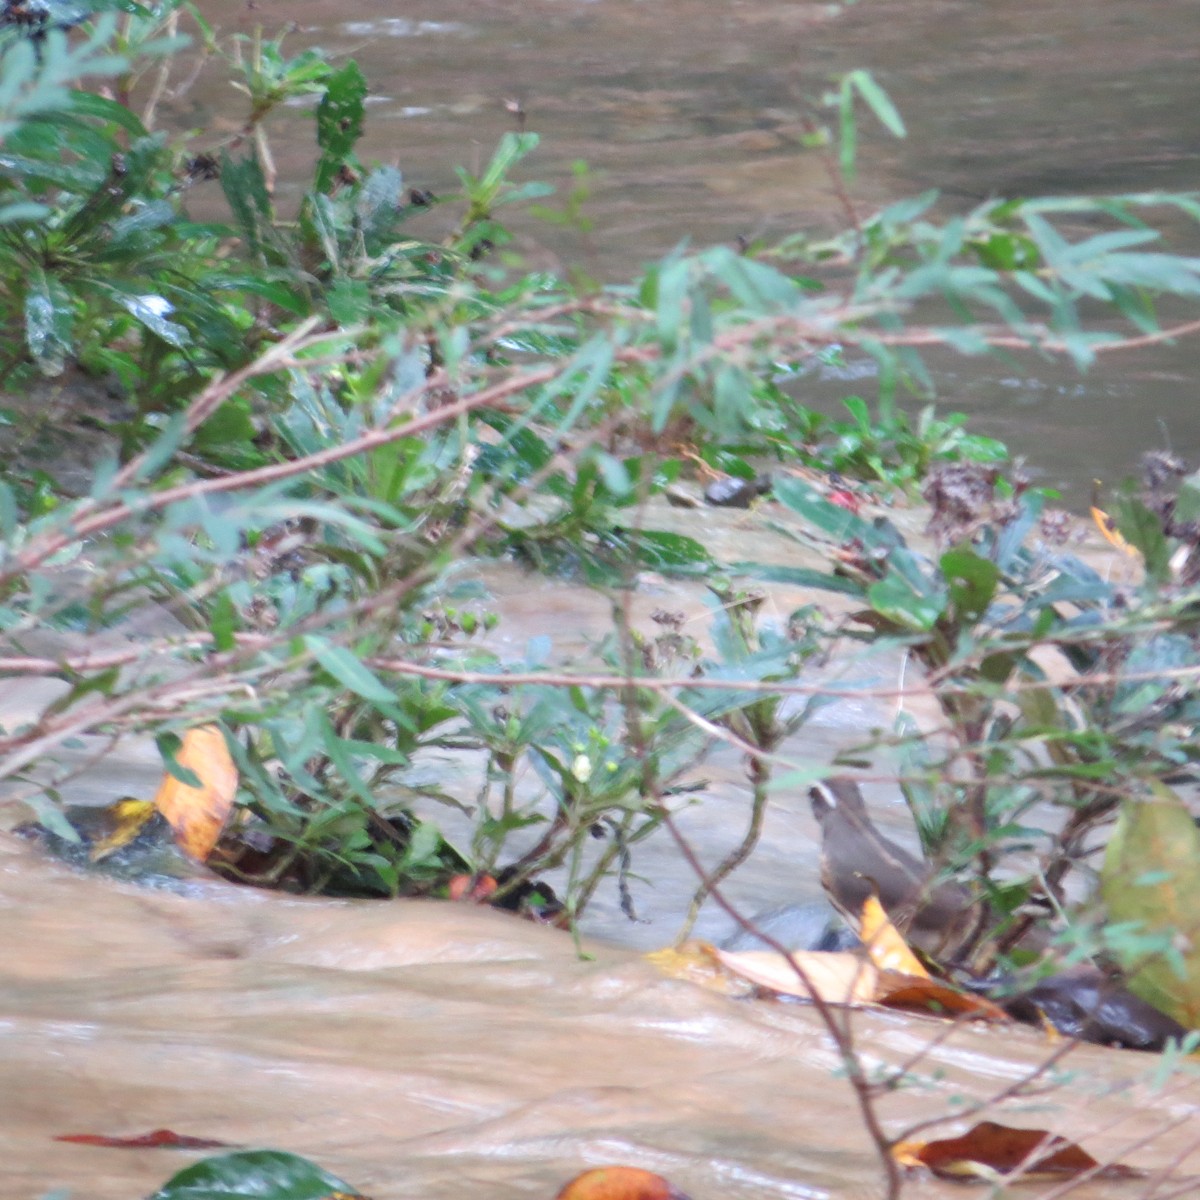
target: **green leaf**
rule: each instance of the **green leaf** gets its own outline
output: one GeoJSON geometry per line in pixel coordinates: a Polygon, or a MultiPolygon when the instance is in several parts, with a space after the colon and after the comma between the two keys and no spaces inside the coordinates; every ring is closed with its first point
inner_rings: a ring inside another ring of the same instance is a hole
{"type": "Polygon", "coordinates": [[[911,630],[926,632],[933,628],[945,608],[943,599],[937,595],[915,591],[908,581],[898,574],[890,573],[884,579],[871,584],[867,591],[867,599],[874,611],[894,623],[911,630]]]}
{"type": "Polygon", "coordinates": [[[1173,518],[1180,524],[1189,524],[1200,520],[1200,470],[1187,476],[1180,481],[1173,518]]]}
{"type": "MultiPolygon", "coordinates": [[[[1169,787],[1152,780],[1149,796],[1125,799],[1109,842],[1101,874],[1101,889],[1111,922],[1130,923],[1143,939],[1159,935],[1162,945],[1173,947],[1173,951],[1149,955],[1135,940],[1125,955],[1131,991],[1189,1028],[1200,1027],[1200,834],[1185,804],[1169,787]]],[[[1121,955],[1119,943],[1113,947],[1121,955]]]]}
{"type": "Polygon", "coordinates": [[[377,678],[351,651],[314,635],[305,635],[303,640],[306,648],[325,671],[350,691],[373,703],[393,704],[396,698],[394,691],[377,678]]]}
{"type": "Polygon", "coordinates": [[[897,138],[906,138],[906,131],[902,118],[888,95],[866,70],[856,70],[847,75],[847,81],[858,93],[884,127],[897,138]]]}
{"type": "Polygon", "coordinates": [[[240,1151],[201,1160],[175,1174],[150,1200],[234,1200],[240,1198],[259,1200],[324,1200],[335,1193],[356,1198],[359,1194],[351,1185],[300,1156],[277,1151],[240,1151]]]}
{"type": "Polygon", "coordinates": [[[967,549],[960,548],[946,552],[940,560],[943,575],[949,587],[951,601],[960,620],[973,623],[984,613],[993,599],[1001,575],[997,564],[967,549]]]}
{"type": "Polygon", "coordinates": [[[766,582],[775,582],[807,588],[813,587],[861,598],[866,594],[859,582],[811,568],[794,567],[745,561],[731,563],[728,569],[733,573],[749,575],[766,582]]]}
{"type": "Polygon", "coordinates": [[[214,598],[211,606],[209,626],[213,639],[214,648],[221,653],[230,650],[235,646],[235,630],[237,626],[237,615],[236,608],[228,590],[220,591],[214,598]]]}
{"type": "Polygon", "coordinates": [[[351,60],[330,75],[317,110],[317,141],[323,153],[318,166],[314,187],[317,192],[328,192],[339,170],[345,163],[362,134],[367,92],[367,82],[356,62],[351,60]]]}
{"type": "Polygon", "coordinates": [[[191,337],[186,328],[168,319],[168,315],[174,311],[174,306],[162,296],[153,294],[131,295],[114,289],[110,293],[117,304],[124,309],[149,331],[175,348],[182,348],[190,343],[191,337]]]}
{"type": "Polygon", "coordinates": [[[61,371],[72,344],[73,314],[70,295],[61,282],[38,267],[30,272],[25,299],[25,338],[29,351],[44,374],[56,374],[61,371]]]}
{"type": "Polygon", "coordinates": [[[510,131],[503,135],[481,181],[482,187],[486,190],[495,190],[505,179],[510,169],[519,161],[535,149],[539,143],[539,136],[534,133],[514,133],[510,131]]]}
{"type": "Polygon", "coordinates": [[[1161,519],[1134,496],[1122,496],[1115,501],[1112,513],[1120,533],[1143,557],[1148,577],[1158,583],[1166,582],[1170,577],[1171,548],[1164,534],[1161,519]]]}
{"type": "Polygon", "coordinates": [[[253,253],[261,253],[264,245],[266,227],[270,222],[271,200],[260,165],[254,155],[235,160],[223,151],[220,178],[222,188],[242,234],[253,253]]]}
{"type": "Polygon", "coordinates": [[[683,535],[663,531],[645,530],[637,534],[634,544],[637,557],[640,562],[657,570],[668,572],[705,572],[715,567],[714,561],[705,547],[696,539],[683,535]]]}

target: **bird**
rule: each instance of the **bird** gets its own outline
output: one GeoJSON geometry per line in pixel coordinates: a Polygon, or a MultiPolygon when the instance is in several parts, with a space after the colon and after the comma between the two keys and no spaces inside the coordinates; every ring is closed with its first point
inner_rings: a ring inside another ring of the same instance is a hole
{"type": "Polygon", "coordinates": [[[939,958],[961,945],[975,924],[976,907],[970,890],[954,882],[935,882],[938,868],[920,859],[881,833],[869,816],[858,783],[848,777],[838,775],[811,786],[809,794],[815,816],[823,834],[820,864],[822,885],[832,903],[853,928],[858,928],[864,902],[874,894],[894,924],[904,933],[910,944],[939,958]]]}
{"type": "Polygon", "coordinates": [[[643,1169],[625,1166],[607,1166],[588,1170],[569,1181],[559,1192],[555,1200],[689,1200],[688,1196],[663,1177],[643,1169]]]}

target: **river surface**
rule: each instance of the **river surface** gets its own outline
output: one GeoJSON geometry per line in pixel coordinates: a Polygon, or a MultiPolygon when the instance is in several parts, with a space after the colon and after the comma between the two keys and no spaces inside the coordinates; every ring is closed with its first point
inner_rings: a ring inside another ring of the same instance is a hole
{"type": "MultiPolygon", "coordinates": [[[[206,0],[205,17],[226,31],[296,23],[288,47],[316,46],[360,61],[373,91],[363,155],[400,165],[410,183],[445,195],[455,189],[454,166],[480,167],[515,118],[505,105],[519,104],[544,143],[519,177],[546,179],[569,192],[573,161],[591,164],[590,234],[520,222],[520,245],[534,256],[577,263],[599,278],[619,278],[688,238],[695,246],[804,229],[832,230],[840,218],[821,157],[800,145],[806,122],[837,74],[859,67],[870,69],[893,97],[908,123],[908,139],[896,142],[863,117],[863,173],[854,194],[864,210],[937,187],[950,210],[989,197],[1200,188],[1200,78],[1195,69],[1200,7],[1194,0],[1041,0],[860,0],[858,4],[732,0],[412,0],[400,6],[380,0],[255,0],[254,5],[206,0]]],[[[1193,388],[1200,342],[1106,360],[1082,377],[1069,366],[1038,360],[934,360],[941,406],[975,414],[979,430],[1001,437],[1029,459],[1043,481],[1083,498],[1093,476],[1114,480],[1134,470],[1140,452],[1168,444],[1186,458],[1200,457],[1200,415],[1193,388]]],[[[311,171],[312,131],[306,115],[296,112],[279,125],[274,144],[284,182],[311,171]]],[[[229,91],[203,80],[173,117],[200,128],[232,110],[229,91]]],[[[875,378],[853,366],[847,377],[810,381],[807,397],[831,411],[847,392],[874,398],[875,378]]],[[[1200,245],[1200,239],[1163,214],[1180,247],[1200,245]]]]}
{"type": "MultiPolygon", "coordinates": [[[[155,1127],[306,1153],[379,1200],[546,1197],[583,1166],[622,1160],[667,1173],[698,1200],[879,1196],[877,1168],[827,1039],[803,1006],[732,1000],[659,975],[636,950],[670,941],[694,881],[666,853],[638,862],[650,881],[636,890],[642,924],[630,925],[611,893],[597,899],[585,961],[564,935],[460,904],[304,901],[202,881],[178,895],[80,876],[0,833],[0,1196],[29,1198],[59,1187],[99,1200],[144,1196],[192,1156],[58,1145],[54,1133],[136,1134],[155,1127]]],[[[224,31],[296,21],[292,41],[358,57],[376,91],[364,153],[401,164],[413,185],[450,191],[453,163],[480,164],[513,119],[504,102],[518,100],[545,141],[528,174],[568,185],[573,160],[592,163],[592,234],[521,226],[522,247],[614,278],[690,237],[696,244],[830,224],[833,198],[818,159],[799,145],[808,104],[838,71],[867,66],[892,93],[910,124],[903,144],[870,134],[859,194],[866,207],[937,185],[953,204],[992,194],[1194,187],[1200,146],[1195,119],[1200,5],[1192,1],[877,0],[849,7],[761,0],[446,0],[258,1],[253,8],[207,0],[204,15],[224,31]]],[[[1050,362],[937,361],[942,404],[979,414],[979,427],[1028,452],[1045,478],[1075,486],[1129,471],[1138,452],[1167,438],[1182,455],[1194,454],[1200,425],[1193,389],[1196,349],[1188,346],[1108,362],[1083,378],[1050,362]]],[[[1066,1062],[1079,1071],[1043,1097],[993,1114],[1013,1124],[1047,1126],[1152,1170],[1183,1156],[1195,1135],[1158,1130],[1194,1112],[1194,1087],[1154,1094],[1139,1082],[1152,1058],[1087,1046],[1066,1062]]],[[[1037,1031],[958,1030],[915,1065],[915,1083],[883,1104],[888,1132],[1001,1089],[1048,1053],[1037,1031]]],[[[538,583],[503,565],[483,578],[505,616],[497,644],[514,656],[532,634],[550,632],[562,657],[578,653],[608,603],[566,583],[538,583]]],[[[812,819],[802,798],[781,791],[758,858],[729,884],[748,911],[817,894],[812,819]]],[[[746,806],[736,754],[714,757],[712,801],[684,815],[684,827],[710,861],[740,832],[746,806]]],[[[76,782],[77,800],[150,793],[159,770],[152,746],[132,742],[76,782]]],[[[870,1014],[856,1020],[862,1046],[881,1062],[906,1062],[940,1027],[920,1018],[870,1014]]],[[[889,713],[848,703],[826,713],[792,752],[819,759],[889,713]]],[[[298,112],[275,142],[284,181],[296,178],[312,144],[298,112]]],[[[648,584],[638,595],[639,614],[659,605],[703,613],[700,591],[648,584]]],[[[872,377],[811,379],[813,398],[829,405],[850,389],[872,395],[872,377]]],[[[54,687],[35,685],[0,696],[1,720],[47,701],[54,687]]],[[[174,116],[203,126],[220,98],[202,83],[174,116]]],[[[706,517],[706,532],[744,552],[744,517],[706,517]]],[[[1144,1195],[1143,1185],[1102,1185],[1071,1193],[1081,1198],[1144,1195]]],[[[906,1196],[957,1198],[960,1188],[915,1179],[906,1196]]],[[[892,829],[903,822],[895,797],[877,796],[876,815],[892,829]]],[[[774,589],[770,602],[782,616],[798,598],[774,589]]],[[[710,911],[704,933],[728,932],[710,911]]]]}
{"type": "MultiPolygon", "coordinates": [[[[442,902],[341,902],[293,899],[207,882],[180,896],[82,877],[36,858],[31,848],[0,837],[0,1149],[4,1164],[0,1196],[27,1199],[61,1186],[88,1200],[124,1200],[145,1195],[196,1155],[56,1144],[55,1133],[130,1135],[156,1128],[303,1153],[378,1200],[459,1200],[465,1194],[504,1200],[551,1200],[561,1183],[587,1165],[624,1162],[663,1172],[698,1200],[871,1200],[880,1194],[875,1164],[827,1039],[805,1007],[724,997],[664,976],[628,951],[593,943],[582,961],[566,935],[465,905],[442,902]]],[[[1085,1046],[1063,1064],[1077,1072],[1049,1095],[1006,1108],[1009,1124],[1062,1129],[1097,1154],[1120,1155],[1150,1169],[1166,1166],[1194,1135],[1153,1135],[1193,1111],[1197,1084],[1156,1095],[1139,1081],[1153,1064],[1151,1057],[1085,1046]]],[[[882,1105],[891,1132],[1013,1083],[1049,1052],[1043,1034],[1025,1027],[997,1033],[978,1027],[957,1030],[913,1065],[913,1085],[882,1105]]],[[[875,1061],[904,1062],[941,1032],[934,1020],[873,1013],[855,1021],[860,1048],[875,1061]]],[[[905,1193],[914,1200],[953,1200],[962,1186],[917,1179],[905,1193]]],[[[1142,1196],[1143,1184],[1082,1186],[1076,1200],[1142,1196]]]]}

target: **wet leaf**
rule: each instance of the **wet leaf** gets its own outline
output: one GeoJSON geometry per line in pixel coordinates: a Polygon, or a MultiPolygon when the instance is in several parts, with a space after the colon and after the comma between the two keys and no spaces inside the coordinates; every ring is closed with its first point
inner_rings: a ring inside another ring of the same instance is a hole
{"type": "Polygon", "coordinates": [[[557,1195],[556,1200],[688,1200],[687,1196],[663,1177],[642,1169],[625,1166],[607,1166],[587,1171],[577,1176],[565,1185],[557,1195]]]}
{"type": "Polygon", "coordinates": [[[874,1005],[951,1017],[966,1016],[977,1019],[1009,1021],[1008,1013],[987,999],[960,992],[941,981],[882,968],[857,953],[834,951],[798,951],[787,957],[775,951],[724,951],[702,941],[692,941],[645,956],[665,973],[741,999],[748,996],[751,988],[810,1001],[814,992],[825,1003],[856,1006],[874,1005]]]}
{"type": "MultiPolygon", "coordinates": [[[[1025,1164],[1018,1177],[1022,1181],[1056,1180],[1081,1175],[1099,1167],[1099,1162],[1073,1142],[1043,1130],[1014,1128],[985,1120],[960,1137],[926,1142],[901,1142],[892,1147],[893,1157],[903,1166],[927,1168],[940,1177],[957,1179],[970,1178],[994,1179],[1014,1172],[1025,1164]]],[[[1119,1164],[1107,1164],[1096,1171],[1096,1177],[1106,1179],[1142,1178],[1145,1172],[1119,1164]]]]}
{"type": "Polygon", "coordinates": [[[174,762],[199,779],[200,787],[192,786],[166,771],[153,803],[173,828],[177,845],[186,853],[201,862],[205,861],[218,840],[232,807],[238,784],[238,773],[230,755],[222,731],[215,725],[196,727],[184,734],[174,762]]]}
{"type": "Polygon", "coordinates": [[[125,1137],[91,1134],[72,1134],[56,1135],[53,1140],[67,1143],[114,1148],[142,1149],[151,1148],[180,1149],[210,1149],[228,1146],[223,1141],[180,1134],[168,1129],[157,1129],[144,1134],[125,1137]]]}
{"type": "Polygon", "coordinates": [[[875,997],[876,1002],[886,1007],[900,1010],[913,1011],[950,1018],[964,1017],[974,1020],[1008,1022],[1011,1018],[1005,1010],[986,998],[959,991],[943,982],[932,978],[889,973],[881,974],[875,997]]]}
{"type": "Polygon", "coordinates": [[[911,950],[903,937],[892,923],[877,896],[868,896],[863,905],[860,923],[859,935],[873,964],[881,971],[897,972],[919,979],[930,979],[929,974],[922,963],[911,950]]]}
{"type": "Polygon", "coordinates": [[[131,842],[144,830],[147,824],[159,811],[154,802],[123,797],[104,810],[108,818],[104,835],[93,841],[89,853],[90,862],[99,862],[131,842]]]}
{"type": "Polygon", "coordinates": [[[754,985],[747,979],[733,972],[721,963],[716,947],[706,942],[691,940],[678,946],[665,948],[645,955],[646,959],[668,976],[694,983],[723,995],[744,998],[754,995],[754,985]]]}
{"type": "Polygon", "coordinates": [[[868,1004],[874,1002],[880,975],[874,965],[855,954],[846,952],[797,951],[786,958],[775,951],[728,952],[717,949],[715,953],[718,961],[733,973],[761,987],[780,994],[812,999],[814,993],[829,1004],[868,1004]]]}
{"type": "Polygon", "coordinates": [[[1147,955],[1145,948],[1134,945],[1129,955],[1129,990],[1189,1029],[1200,1027],[1200,833],[1182,799],[1163,784],[1151,780],[1149,796],[1125,799],[1108,845],[1101,875],[1101,891],[1112,922],[1131,922],[1141,935],[1160,935],[1160,952],[1147,955]]]}
{"type": "Polygon", "coordinates": [[[276,1151],[242,1151],[205,1159],[186,1168],[172,1177],[150,1200],[233,1200],[237,1198],[260,1200],[330,1200],[334,1197],[350,1197],[356,1200],[366,1200],[348,1184],[300,1156],[276,1151]]]}

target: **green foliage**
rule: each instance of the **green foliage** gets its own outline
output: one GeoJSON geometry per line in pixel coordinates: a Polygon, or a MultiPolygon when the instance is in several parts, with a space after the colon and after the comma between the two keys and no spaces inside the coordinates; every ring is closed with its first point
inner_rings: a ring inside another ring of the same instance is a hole
{"type": "Polygon", "coordinates": [[[938,417],[932,404],[922,407],[915,420],[893,402],[881,403],[874,418],[867,403],[859,397],[846,397],[842,402],[852,419],[843,421],[815,418],[807,438],[814,446],[806,460],[849,478],[863,480],[906,491],[916,491],[934,463],[964,460],[985,463],[1002,463],[1007,457],[1007,449],[999,441],[968,432],[964,427],[968,418],[961,412],[938,417]]]}
{"type": "MultiPolygon", "coordinates": [[[[964,431],[962,416],[907,415],[896,395],[929,383],[915,347],[936,344],[971,355],[1020,344],[1087,363],[1127,332],[1155,331],[1160,301],[1192,303],[1200,290],[1200,260],[1148,248],[1159,236],[1144,223],[1163,205],[1200,220],[1188,196],[986,201],[968,214],[941,216],[932,194],[893,205],[834,238],[794,237],[754,255],[723,247],[671,253],[626,287],[582,287],[501,260],[504,207],[544,197],[546,187],[519,179],[537,136],[512,132],[454,198],[404,191],[401,171],[358,159],[367,86],[357,66],[248,37],[224,61],[246,97],[240,136],[224,146],[175,144],[127,104],[73,86],[89,75],[118,77],[123,99],[148,60],[172,52],[162,22],[183,15],[212,51],[217,39],[189,8],[169,4],[94,23],[73,42],[49,32],[39,58],[22,38],[0,44],[0,360],[10,384],[73,372],[113,374],[132,402],[86,486],[72,490],[24,465],[0,489],[0,619],[12,678],[28,669],[31,631],[111,638],[132,615],[170,617],[171,632],[109,658],[44,663],[70,690],[26,728],[0,734],[0,776],[18,781],[41,812],[57,812],[59,776],[36,773],[43,757],[77,733],[172,732],[216,716],[234,734],[249,836],[229,874],[291,887],[385,895],[438,890],[451,874],[493,873],[512,896],[547,868],[564,868],[566,912],[576,916],[608,873],[631,911],[632,854],[664,821],[664,804],[723,732],[748,748],[752,816],[729,870],[754,849],[775,752],[816,707],[784,708],[781,690],[806,664],[840,650],[903,655],[934,689],[947,737],[928,742],[906,728],[870,735],[860,755],[898,758],[929,850],[970,879],[997,920],[978,929],[997,954],[1017,939],[1021,899],[1064,900],[1063,881],[1122,795],[1194,761],[1196,700],[1174,675],[1195,657],[1193,588],[1200,575],[1196,478],[1127,492],[1113,514],[1149,567],[1145,587],[1114,584],[1074,556],[1037,546],[1043,501],[999,480],[1002,447],[964,431]],[[829,589],[856,605],[849,626],[805,613],[776,629],[742,583],[717,579],[700,518],[693,536],[656,524],[656,497],[700,463],[748,479],[776,461],[775,492],[829,567],[743,564],[739,573],[829,589]],[[556,676],[540,643],[517,663],[483,640],[496,619],[452,573],[464,555],[513,555],[534,571],[566,573],[615,597],[613,637],[595,650],[608,686],[556,676]],[[705,655],[664,616],[654,632],[630,628],[619,598],[645,572],[709,577],[715,595],[711,651],[705,655]],[[887,518],[852,514],[785,470],[803,464],[925,496],[937,553],[920,551],[887,518]],[[859,352],[876,358],[883,383],[878,407],[851,396],[845,421],[818,418],[787,390],[814,361],[859,352]],[[281,103],[316,97],[313,172],[294,212],[279,212],[267,126],[281,103]],[[229,216],[203,225],[190,219],[187,193],[217,171],[229,216]],[[431,786],[423,766],[443,754],[472,755],[467,787],[431,786]],[[434,204],[448,206],[435,241],[419,224],[434,204]],[[1048,800],[1063,819],[1046,829],[1031,814],[1048,800]]],[[[855,71],[832,98],[844,170],[855,154],[859,102],[895,135],[904,127],[877,83],[855,71]]],[[[562,219],[578,222],[586,185],[581,172],[562,219]]]]}
{"type": "Polygon", "coordinates": [[[234,1152],[204,1159],[176,1173],[152,1196],[150,1200],[231,1200],[254,1197],[258,1200],[320,1200],[333,1194],[351,1197],[359,1195],[353,1187],[300,1156],[279,1151],[256,1150],[234,1152]]]}

